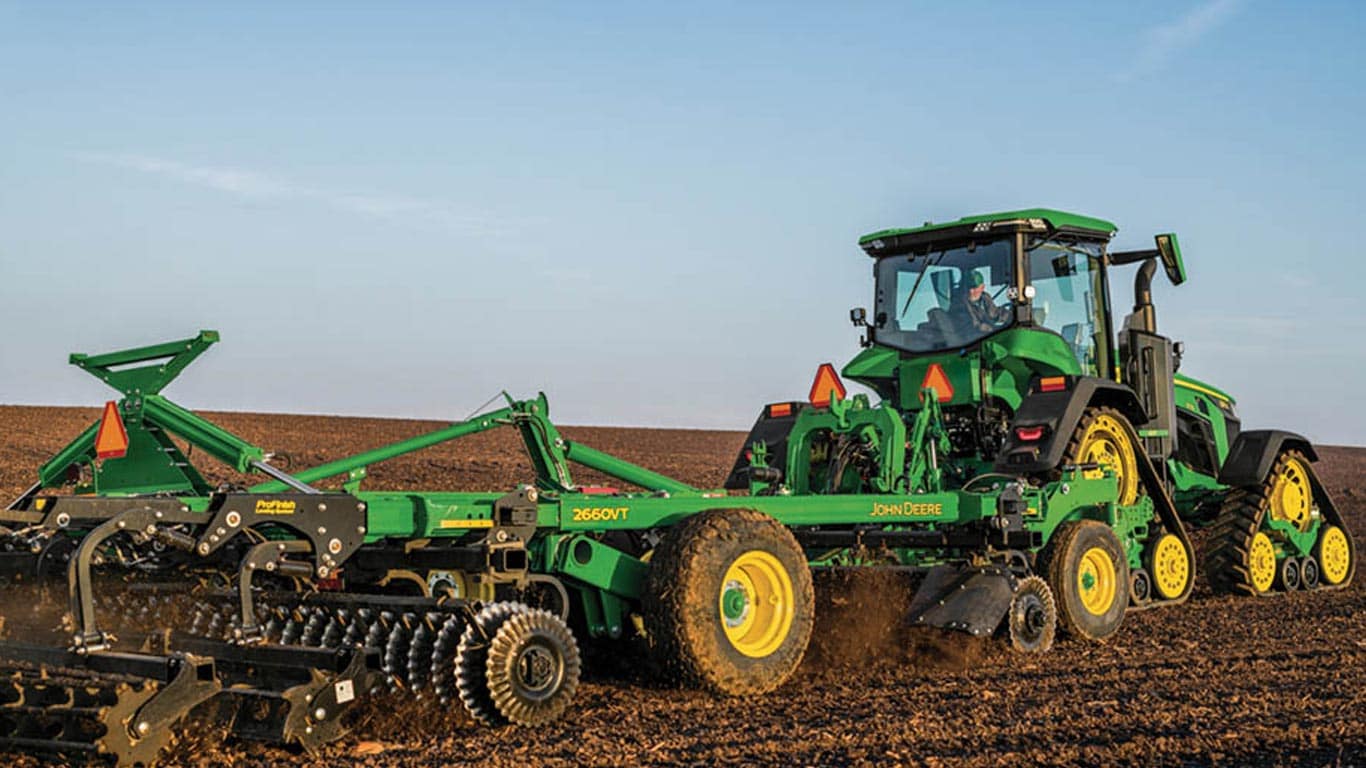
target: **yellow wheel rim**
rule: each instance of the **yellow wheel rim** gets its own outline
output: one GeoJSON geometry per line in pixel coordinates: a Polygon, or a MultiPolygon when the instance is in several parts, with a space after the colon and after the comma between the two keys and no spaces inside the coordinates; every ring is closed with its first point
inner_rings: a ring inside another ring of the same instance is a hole
{"type": "Polygon", "coordinates": [[[1311,510],[1312,506],[1312,491],[1309,481],[1308,470],[1300,459],[1292,456],[1286,458],[1277,477],[1274,481],[1270,498],[1270,514],[1272,518],[1289,523],[1301,532],[1308,531],[1312,522],[1311,510]]]}
{"type": "MultiPolygon", "coordinates": [[[[1087,429],[1081,440],[1077,460],[1080,464],[1096,464],[1109,469],[1116,475],[1119,492],[1118,503],[1125,506],[1134,504],[1138,496],[1138,474],[1136,454],[1128,435],[1128,430],[1113,416],[1103,413],[1096,416],[1087,429]]],[[[1092,479],[1103,477],[1101,468],[1083,473],[1085,477],[1092,479]]]]}
{"type": "Polygon", "coordinates": [[[1345,532],[1337,526],[1330,525],[1324,528],[1320,538],[1319,553],[1322,579],[1331,585],[1337,585],[1344,582],[1350,570],[1351,549],[1345,532]]]}
{"type": "Polygon", "coordinates": [[[1190,560],[1186,547],[1176,535],[1168,533],[1163,535],[1154,545],[1150,567],[1154,585],[1159,595],[1164,599],[1175,599],[1181,596],[1187,588],[1190,578],[1190,560]]]}
{"type": "Polygon", "coordinates": [[[1274,582],[1276,574],[1276,557],[1275,548],[1270,538],[1264,532],[1258,532],[1253,536],[1248,555],[1248,569],[1252,584],[1257,592],[1264,592],[1269,590],[1274,582]]]}
{"type": "Polygon", "coordinates": [[[1100,547],[1092,547],[1082,555],[1077,572],[1077,588],[1083,607],[1092,614],[1099,616],[1106,614],[1114,604],[1118,590],[1118,580],[1114,562],[1109,553],[1100,547]]]}
{"type": "Polygon", "coordinates": [[[762,658],[776,651],[787,638],[795,615],[794,589],[789,574],[777,558],[766,551],[752,550],[740,555],[726,570],[718,598],[719,615],[727,638],[740,653],[753,658],[762,658]]]}

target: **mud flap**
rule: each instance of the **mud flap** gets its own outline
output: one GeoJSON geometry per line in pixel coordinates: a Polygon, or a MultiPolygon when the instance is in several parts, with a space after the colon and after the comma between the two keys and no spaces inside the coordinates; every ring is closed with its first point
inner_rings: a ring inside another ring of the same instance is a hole
{"type": "Polygon", "coordinates": [[[1014,577],[1008,570],[998,567],[975,567],[960,565],[939,565],[930,569],[912,600],[908,619],[913,626],[926,626],[966,632],[978,637],[990,635],[1000,626],[1009,609],[1014,593],[1014,577]]]}

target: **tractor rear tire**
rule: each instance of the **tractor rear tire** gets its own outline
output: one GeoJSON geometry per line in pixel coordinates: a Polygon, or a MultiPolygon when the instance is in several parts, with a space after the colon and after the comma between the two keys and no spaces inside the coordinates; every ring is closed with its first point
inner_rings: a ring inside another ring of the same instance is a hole
{"type": "Polygon", "coordinates": [[[1041,555],[1039,572],[1044,573],[1058,606],[1059,624],[1065,633],[1074,637],[1095,641],[1105,640],[1118,630],[1129,604],[1129,567],[1127,557],[1118,538],[1109,526],[1093,519],[1065,523],[1057,528],[1041,555]]]}
{"type": "Polygon", "coordinates": [[[656,660],[672,678],[724,695],[747,695],[768,692],[783,684],[795,672],[808,646],[814,622],[814,588],[805,555],[790,531],[772,518],[754,510],[728,509],[702,511],[671,528],[654,551],[647,578],[642,621],[656,660]]]}

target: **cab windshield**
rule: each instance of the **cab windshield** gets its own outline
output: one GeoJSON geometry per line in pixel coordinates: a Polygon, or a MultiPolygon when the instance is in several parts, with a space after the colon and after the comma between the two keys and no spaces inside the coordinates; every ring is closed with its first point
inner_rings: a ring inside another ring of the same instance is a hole
{"type": "Polygon", "coordinates": [[[1012,324],[1014,320],[1012,262],[1013,239],[1004,239],[919,254],[885,257],[876,265],[875,331],[878,342],[912,352],[926,352],[967,346],[1012,324]]]}

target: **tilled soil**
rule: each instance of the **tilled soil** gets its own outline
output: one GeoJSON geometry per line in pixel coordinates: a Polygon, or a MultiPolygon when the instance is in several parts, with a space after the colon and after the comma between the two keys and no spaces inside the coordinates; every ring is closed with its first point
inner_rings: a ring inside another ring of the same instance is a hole
{"type": "MultiPolygon", "coordinates": [[[[574,706],[564,719],[547,727],[492,730],[477,727],[456,707],[421,701],[384,702],[363,712],[352,737],[315,756],[232,742],[176,754],[184,764],[295,765],[556,765],[725,764],[998,766],[1023,765],[1366,765],[1366,593],[1359,580],[1349,589],[1249,599],[1213,597],[1202,586],[1184,606],[1131,613],[1117,636],[1103,645],[1062,640],[1049,655],[1024,657],[995,644],[949,634],[909,633],[898,625],[909,587],[893,575],[870,573],[819,581],[817,637],[798,676],[773,695],[727,700],[656,683],[634,649],[592,660],[574,706]]],[[[501,432],[473,437],[372,468],[368,486],[401,489],[507,489],[531,476],[515,433],[501,432]]],[[[214,413],[212,418],[246,438],[290,455],[295,466],[307,466],[435,428],[435,422],[214,413]]],[[[743,433],[566,427],[564,435],[701,486],[719,486],[743,440],[743,433]]],[[[35,467],[99,415],[90,409],[0,407],[0,495],[15,495],[31,482],[35,467]]],[[[1316,468],[1340,504],[1359,543],[1366,537],[1366,449],[1328,447],[1316,468]]]]}

